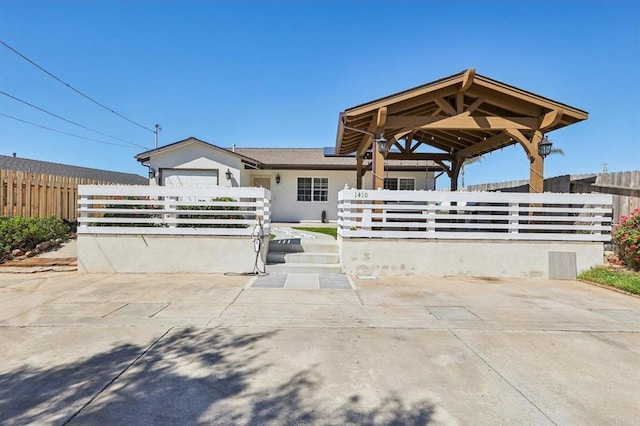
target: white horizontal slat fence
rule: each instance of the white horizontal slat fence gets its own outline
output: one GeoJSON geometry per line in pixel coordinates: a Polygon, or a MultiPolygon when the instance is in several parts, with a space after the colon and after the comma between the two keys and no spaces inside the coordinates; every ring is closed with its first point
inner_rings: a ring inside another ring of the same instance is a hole
{"type": "Polygon", "coordinates": [[[345,189],[339,192],[338,223],[338,233],[344,238],[391,238],[432,239],[493,240],[584,241],[610,241],[612,226],[612,196],[603,194],[559,194],[549,193],[539,194],[515,193],[369,190],[345,189]]]}
{"type": "Polygon", "coordinates": [[[78,189],[78,234],[134,234],[157,235],[250,235],[257,224],[262,224],[266,236],[270,231],[270,191],[263,188],[231,188],[225,187],[215,188],[193,187],[80,185],[78,189]]]}

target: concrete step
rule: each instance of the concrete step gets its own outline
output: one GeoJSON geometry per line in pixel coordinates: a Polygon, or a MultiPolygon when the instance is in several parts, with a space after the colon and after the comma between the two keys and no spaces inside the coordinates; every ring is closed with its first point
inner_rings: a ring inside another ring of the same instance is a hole
{"type": "Polygon", "coordinates": [[[300,239],[293,238],[289,239],[281,239],[271,240],[269,244],[269,251],[272,252],[297,253],[305,252],[318,253],[338,253],[338,245],[336,241],[326,240],[300,239]]]}
{"type": "Polygon", "coordinates": [[[301,263],[282,263],[284,264],[270,265],[266,265],[266,272],[270,274],[306,273],[333,274],[341,274],[342,272],[341,265],[337,264],[323,264],[301,263]]]}
{"type": "Polygon", "coordinates": [[[267,264],[298,263],[327,264],[335,264],[339,263],[339,255],[336,253],[315,253],[307,252],[295,253],[279,252],[269,251],[267,258],[267,264]]]}

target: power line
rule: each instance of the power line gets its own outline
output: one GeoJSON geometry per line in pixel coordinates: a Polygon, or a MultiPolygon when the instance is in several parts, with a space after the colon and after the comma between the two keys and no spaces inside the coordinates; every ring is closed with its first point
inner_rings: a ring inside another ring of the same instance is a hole
{"type": "Polygon", "coordinates": [[[110,108],[101,103],[80,91],[64,81],[35,62],[24,55],[0,39],[0,43],[4,46],[45,73],[85,98],[110,112],[116,115],[137,126],[153,133],[155,133],[155,131],[143,125],[132,120],[110,108]]]}
{"type": "Polygon", "coordinates": [[[66,132],[55,129],[34,123],[15,117],[1,113],[0,115],[20,122],[51,131],[70,136],[90,141],[111,145],[133,149],[132,146],[115,143],[86,137],[66,132]]]}
{"type": "Polygon", "coordinates": [[[69,123],[104,136],[112,138],[128,144],[143,148],[147,149],[147,147],[110,135],[88,127],[80,124],[71,120],[67,119],[49,111],[37,106],[30,103],[26,101],[11,95],[5,92],[0,90],[0,94],[4,95],[8,97],[31,107],[54,117],[69,123]]]}

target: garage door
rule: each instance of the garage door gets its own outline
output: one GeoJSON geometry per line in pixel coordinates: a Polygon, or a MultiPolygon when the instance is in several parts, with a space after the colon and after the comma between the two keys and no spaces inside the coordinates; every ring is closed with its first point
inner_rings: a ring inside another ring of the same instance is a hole
{"type": "Polygon", "coordinates": [[[209,187],[218,186],[218,170],[200,170],[178,169],[164,169],[162,172],[162,185],[167,186],[190,186],[209,187]]]}

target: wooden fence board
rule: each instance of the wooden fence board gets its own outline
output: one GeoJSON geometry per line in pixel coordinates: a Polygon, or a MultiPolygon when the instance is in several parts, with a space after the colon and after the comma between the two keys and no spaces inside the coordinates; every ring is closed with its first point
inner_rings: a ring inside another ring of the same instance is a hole
{"type": "Polygon", "coordinates": [[[25,172],[6,169],[0,169],[0,216],[46,217],[53,215],[72,222],[77,219],[77,185],[82,184],[108,184],[110,183],[95,180],[25,172]]]}

